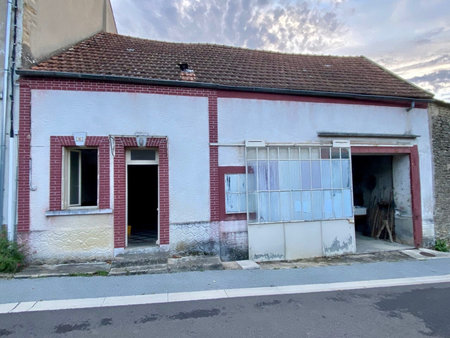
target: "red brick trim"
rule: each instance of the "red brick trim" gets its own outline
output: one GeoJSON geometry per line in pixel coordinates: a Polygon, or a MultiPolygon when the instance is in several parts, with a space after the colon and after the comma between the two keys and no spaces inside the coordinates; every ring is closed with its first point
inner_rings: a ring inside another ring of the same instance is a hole
{"type": "MultiPolygon", "coordinates": [[[[279,94],[231,91],[225,91],[221,90],[216,93],[219,98],[233,98],[252,99],[269,100],[284,101],[303,102],[322,103],[345,104],[361,105],[382,106],[410,108],[410,101],[400,101],[366,100],[360,99],[338,98],[310,96],[279,94]]],[[[427,109],[429,103],[419,102],[415,102],[415,108],[427,109]]]]}
{"type": "Polygon", "coordinates": [[[20,88],[19,126],[18,145],[18,188],[17,196],[18,200],[17,213],[17,232],[25,232],[29,231],[30,227],[30,162],[31,124],[31,89],[29,85],[21,83],[20,88]]]}
{"type": "Polygon", "coordinates": [[[217,91],[209,89],[182,87],[161,86],[144,84],[123,83],[94,80],[71,79],[36,77],[22,77],[20,80],[20,86],[27,86],[31,89],[40,90],[58,90],[81,91],[117,92],[119,92],[153,94],[170,95],[206,97],[217,91]]]}
{"type": "Polygon", "coordinates": [[[245,174],[245,166],[228,166],[224,167],[218,167],[219,177],[219,190],[220,220],[222,221],[243,220],[247,220],[247,213],[231,214],[226,214],[225,197],[225,179],[224,181],[225,174],[245,174]]]}
{"type": "MultiPolygon", "coordinates": [[[[220,217],[220,203],[219,205],[220,197],[219,179],[218,160],[218,146],[210,145],[210,221],[219,221],[220,217]]],[[[214,143],[218,142],[218,117],[217,100],[217,96],[213,94],[209,96],[208,104],[209,118],[209,142],[214,143]]]]}
{"type": "Polygon", "coordinates": [[[418,149],[417,145],[410,147],[385,147],[355,146],[351,146],[352,155],[362,154],[363,155],[370,155],[374,154],[379,155],[386,155],[405,154],[409,155],[410,165],[411,198],[412,202],[413,225],[414,241],[416,247],[420,247],[422,244],[423,231],[422,230],[422,221],[421,198],[420,180],[419,161],[418,149]]]}
{"type": "MultiPolygon", "coordinates": [[[[126,149],[130,147],[137,147],[136,139],[133,137],[115,137],[115,144],[114,171],[114,248],[124,248],[126,240],[126,149]]],[[[157,148],[159,157],[159,216],[160,244],[169,244],[169,167],[167,143],[167,138],[152,138],[147,139],[146,147],[157,148]]]]}
{"type": "MultiPolygon", "coordinates": [[[[63,205],[62,192],[62,178],[63,156],[63,147],[75,147],[76,145],[73,136],[50,136],[50,185],[49,189],[50,193],[49,210],[62,210],[63,205]]],[[[98,189],[98,209],[108,209],[110,206],[110,167],[109,144],[108,136],[87,136],[85,144],[86,147],[98,147],[98,172],[99,176],[98,189]]]]}

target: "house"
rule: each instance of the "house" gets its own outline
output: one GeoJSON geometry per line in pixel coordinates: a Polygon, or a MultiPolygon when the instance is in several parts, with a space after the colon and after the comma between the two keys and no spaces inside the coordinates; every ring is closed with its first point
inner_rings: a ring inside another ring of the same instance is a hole
{"type": "Polygon", "coordinates": [[[106,258],[131,250],[153,252],[166,251],[215,253],[226,259],[250,258],[259,261],[335,255],[355,252],[357,233],[390,236],[393,240],[415,246],[427,245],[434,241],[432,155],[427,108],[433,95],[398,77],[366,58],[287,54],[214,45],[159,42],[107,33],[99,33],[28,69],[20,69],[20,90],[18,212],[17,229],[19,239],[28,245],[31,257],[36,260],[84,260],[106,258]]]}
{"type": "Polygon", "coordinates": [[[19,90],[15,70],[19,68],[28,68],[55,53],[99,32],[106,32],[117,33],[114,18],[109,0],[9,0],[0,2],[0,52],[3,56],[0,63],[2,71],[0,87],[1,91],[0,144],[0,227],[7,230],[9,239],[14,240],[16,217],[16,185],[17,145],[16,138],[18,130],[18,114],[19,90]]]}

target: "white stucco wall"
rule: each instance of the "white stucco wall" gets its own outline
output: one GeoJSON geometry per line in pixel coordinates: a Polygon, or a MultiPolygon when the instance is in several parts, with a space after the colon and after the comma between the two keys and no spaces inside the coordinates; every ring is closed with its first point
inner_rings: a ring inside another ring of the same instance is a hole
{"type": "Polygon", "coordinates": [[[414,239],[413,224],[411,200],[410,169],[410,163],[408,155],[400,155],[398,156],[393,156],[392,164],[394,192],[394,200],[396,209],[395,218],[395,229],[396,241],[409,245],[414,246],[414,239]]]}
{"type": "Polygon", "coordinates": [[[411,199],[410,169],[410,163],[408,155],[399,155],[397,156],[393,156],[392,161],[393,184],[394,190],[394,198],[396,209],[403,215],[407,215],[411,216],[412,212],[411,199]]]}
{"type": "MultiPolygon", "coordinates": [[[[406,108],[380,106],[282,101],[262,100],[253,100],[233,98],[218,98],[218,135],[219,143],[242,143],[246,140],[263,140],[267,142],[285,143],[300,142],[319,142],[323,140],[316,135],[318,131],[358,133],[403,134],[415,134],[421,136],[414,140],[410,141],[390,139],[359,139],[351,140],[353,145],[364,142],[370,145],[418,145],[420,166],[421,195],[424,238],[434,236],[433,209],[432,170],[430,136],[428,126],[427,109],[413,109],[407,113],[406,108]]],[[[244,165],[243,147],[219,147],[219,166],[240,166],[244,165]]]]}
{"type": "MultiPolygon", "coordinates": [[[[31,155],[33,168],[31,178],[38,190],[30,192],[31,216],[31,231],[55,231],[49,217],[44,216],[49,204],[49,136],[71,135],[75,132],[87,132],[87,136],[126,135],[133,135],[138,132],[156,136],[168,136],[170,213],[170,223],[207,222],[210,218],[209,189],[209,155],[208,98],[146,94],[40,90],[32,90],[32,98],[31,155]]],[[[113,201],[113,171],[111,170],[111,201],[113,201]]],[[[113,161],[111,156],[111,169],[113,161]]]]}

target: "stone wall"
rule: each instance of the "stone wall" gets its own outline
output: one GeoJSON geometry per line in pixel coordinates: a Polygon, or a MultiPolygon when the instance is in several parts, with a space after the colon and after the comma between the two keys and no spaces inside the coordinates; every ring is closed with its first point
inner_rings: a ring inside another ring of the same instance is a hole
{"type": "Polygon", "coordinates": [[[436,239],[442,238],[450,242],[450,104],[442,102],[431,103],[429,110],[431,119],[432,137],[434,172],[434,190],[435,206],[434,215],[436,239]]]}

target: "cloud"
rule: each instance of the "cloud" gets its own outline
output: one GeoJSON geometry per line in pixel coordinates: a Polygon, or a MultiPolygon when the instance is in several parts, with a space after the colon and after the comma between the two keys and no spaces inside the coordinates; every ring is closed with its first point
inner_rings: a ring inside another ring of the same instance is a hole
{"type": "Polygon", "coordinates": [[[286,52],[319,53],[326,49],[342,44],[342,37],[345,32],[345,27],[340,20],[337,10],[343,1],[336,0],[321,1],[317,2],[282,0],[277,1],[257,0],[184,0],[144,2],[137,0],[112,1],[120,34],[125,34],[159,40],[167,40],[181,42],[204,42],[231,45],[256,49],[268,49],[286,52]]]}
{"type": "Polygon", "coordinates": [[[419,62],[411,64],[404,65],[400,65],[399,67],[392,69],[397,72],[402,72],[411,70],[415,70],[419,68],[427,68],[434,67],[442,65],[445,65],[446,67],[450,65],[450,54],[445,55],[433,57],[429,60],[419,60],[419,62]]]}
{"type": "Polygon", "coordinates": [[[421,76],[414,77],[409,79],[412,82],[418,85],[423,88],[428,90],[436,94],[436,98],[438,98],[450,102],[450,68],[445,70],[441,70],[421,76]]]}
{"type": "Polygon", "coordinates": [[[447,0],[384,0],[370,1],[348,0],[155,0],[148,1],[136,0],[111,0],[119,33],[151,39],[180,42],[193,42],[212,43],[251,48],[272,50],[284,52],[347,55],[365,55],[389,69],[421,86],[438,94],[450,96],[449,79],[436,74],[450,69],[450,13],[447,0]],[[420,77],[431,75],[426,79],[420,77]]]}

